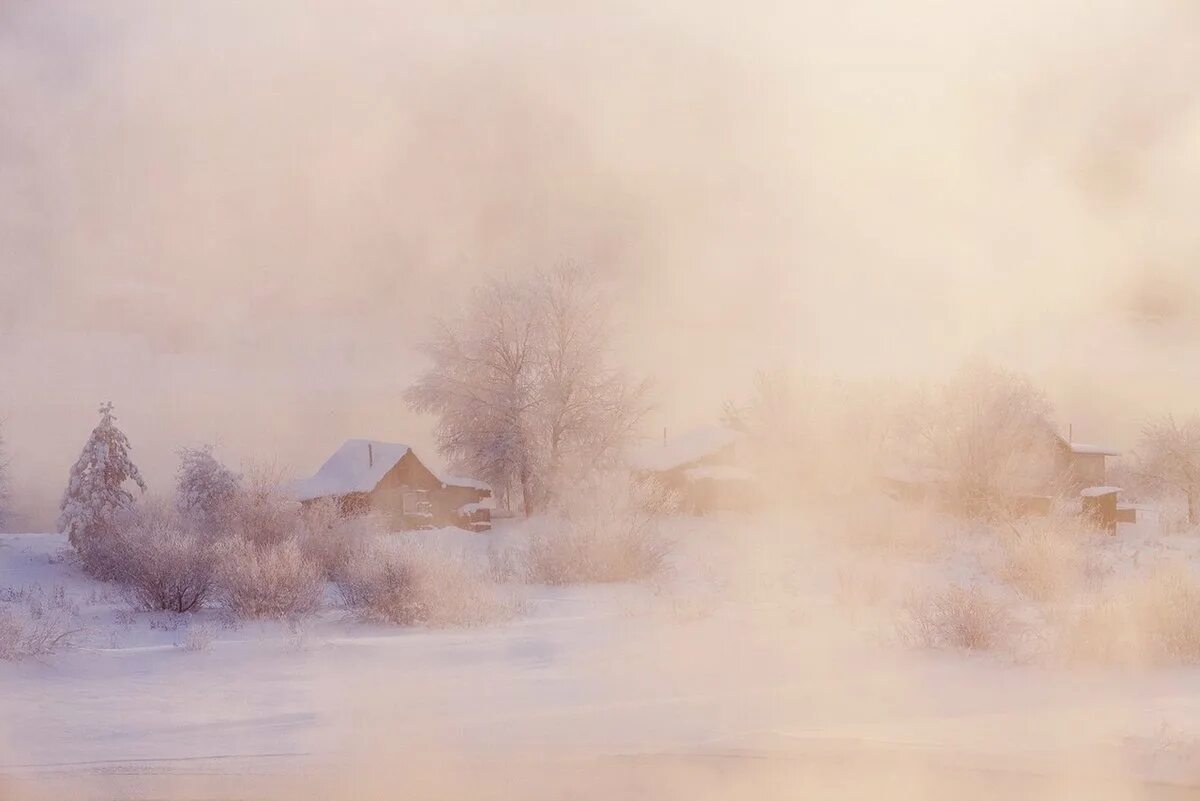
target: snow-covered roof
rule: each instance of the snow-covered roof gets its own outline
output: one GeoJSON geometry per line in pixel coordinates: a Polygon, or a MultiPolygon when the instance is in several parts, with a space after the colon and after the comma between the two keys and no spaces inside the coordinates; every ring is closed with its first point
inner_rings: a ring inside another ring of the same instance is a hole
{"type": "Polygon", "coordinates": [[[690,468],[684,471],[684,476],[690,481],[706,480],[723,481],[753,481],[754,475],[748,470],[739,466],[729,465],[715,465],[690,468]]]}
{"type": "Polygon", "coordinates": [[[1073,442],[1068,444],[1071,452],[1077,454],[1094,454],[1110,456],[1116,456],[1120,455],[1120,451],[1109,447],[1073,442]]]}
{"type": "Polygon", "coordinates": [[[330,457],[312,477],[297,482],[293,487],[294,494],[300,500],[308,500],[321,497],[345,495],[351,493],[372,491],[389,471],[411,450],[408,445],[363,439],[351,439],[346,442],[330,457]]]}
{"type": "Polygon", "coordinates": [[[1083,497],[1097,497],[1121,492],[1121,487],[1111,486],[1096,486],[1084,488],[1079,494],[1083,497]]]}
{"type": "Polygon", "coordinates": [[[489,483],[476,479],[449,475],[442,473],[437,473],[436,476],[443,485],[450,486],[474,488],[483,491],[491,492],[492,488],[489,483]]]}
{"type": "Polygon", "coordinates": [[[736,441],[738,434],[727,428],[716,426],[708,426],[695,429],[683,435],[636,448],[629,456],[629,462],[632,467],[643,470],[662,471],[669,470],[692,463],[718,452],[736,441]]]}
{"type": "Polygon", "coordinates": [[[457,511],[460,516],[472,515],[482,510],[491,510],[496,509],[494,499],[488,498],[481,501],[469,503],[462,505],[457,511]]]}

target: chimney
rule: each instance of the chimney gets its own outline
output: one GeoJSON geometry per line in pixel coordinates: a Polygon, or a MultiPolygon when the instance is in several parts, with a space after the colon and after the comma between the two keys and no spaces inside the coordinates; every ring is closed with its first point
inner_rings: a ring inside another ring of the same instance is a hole
{"type": "Polygon", "coordinates": [[[369,467],[373,468],[374,463],[373,454],[373,443],[368,443],[368,451],[369,467]]]}

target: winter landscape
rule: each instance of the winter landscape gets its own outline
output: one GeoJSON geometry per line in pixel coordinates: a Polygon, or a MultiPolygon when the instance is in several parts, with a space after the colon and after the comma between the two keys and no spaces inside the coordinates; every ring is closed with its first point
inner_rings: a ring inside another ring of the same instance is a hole
{"type": "Polygon", "coordinates": [[[873,4],[266,2],[0,2],[0,801],[259,801],[435,799],[1175,799],[1200,797],[1200,290],[1194,210],[1200,198],[1200,13],[1175,0],[873,4]]]}

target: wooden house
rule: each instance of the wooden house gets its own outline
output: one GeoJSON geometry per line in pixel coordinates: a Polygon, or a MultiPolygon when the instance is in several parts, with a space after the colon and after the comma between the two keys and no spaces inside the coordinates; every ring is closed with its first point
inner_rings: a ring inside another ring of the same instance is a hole
{"type": "Polygon", "coordinates": [[[1119,455],[1119,451],[1108,447],[1072,442],[1060,436],[1055,436],[1055,467],[1060,481],[1066,489],[1077,492],[1087,487],[1104,486],[1107,480],[1107,457],[1119,455]]]}
{"type": "Polygon", "coordinates": [[[682,436],[643,446],[630,454],[629,463],[636,473],[652,477],[678,496],[681,511],[698,514],[727,510],[748,510],[753,507],[757,486],[754,475],[742,465],[739,456],[739,435],[730,429],[719,427],[704,427],[693,430],[682,436]]]}
{"type": "Polygon", "coordinates": [[[385,517],[393,528],[403,530],[455,526],[475,531],[491,529],[492,490],[486,483],[471,479],[440,475],[429,469],[407,445],[354,438],[346,442],[329,458],[313,476],[294,485],[295,496],[304,504],[327,499],[337,503],[343,515],[377,513],[385,517]]]}

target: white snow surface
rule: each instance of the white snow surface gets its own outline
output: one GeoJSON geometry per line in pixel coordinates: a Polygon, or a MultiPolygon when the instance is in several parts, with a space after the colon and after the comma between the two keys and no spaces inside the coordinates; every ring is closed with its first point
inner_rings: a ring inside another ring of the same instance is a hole
{"type": "Polygon", "coordinates": [[[1110,447],[1074,442],[1070,444],[1070,449],[1073,453],[1080,454],[1094,454],[1110,456],[1116,456],[1120,455],[1120,451],[1110,447]]]}
{"type": "Polygon", "coordinates": [[[457,476],[441,473],[434,474],[442,484],[447,486],[466,487],[491,492],[492,488],[491,485],[484,481],[467,477],[457,476]]]}
{"type": "Polygon", "coordinates": [[[296,482],[293,486],[293,491],[298,500],[308,500],[322,497],[372,491],[384,477],[410,450],[408,445],[365,439],[352,439],[347,441],[328,459],[312,477],[296,482]]]}
{"type": "MultiPolygon", "coordinates": [[[[922,555],[853,551],[830,534],[829,518],[789,514],[786,519],[678,518],[668,525],[677,549],[669,577],[642,585],[527,587],[525,610],[512,621],[470,629],[433,630],[365,624],[338,607],[332,590],[327,610],[297,631],[279,622],[234,622],[215,607],[190,616],[132,611],[119,588],[87,578],[67,559],[65,538],[51,534],[0,535],[0,605],[22,606],[36,595],[48,613],[66,615],[78,630],[74,648],[39,660],[0,664],[0,790],[8,779],[49,787],[66,777],[88,780],[178,772],[238,780],[344,764],[373,755],[391,764],[411,765],[415,755],[447,752],[499,760],[532,755],[539,765],[565,755],[861,755],[875,749],[1000,771],[1053,771],[1063,764],[1124,765],[1139,777],[1200,784],[1200,668],[1075,670],[1052,662],[955,651],[924,651],[897,643],[891,612],[915,591],[957,584],[1012,598],[988,568],[996,541],[964,533],[955,548],[922,555]],[[212,643],[200,652],[182,649],[190,628],[210,631],[212,643]]],[[[1200,561],[1200,537],[1160,536],[1140,524],[1099,540],[1097,558],[1106,571],[1122,574],[1153,559],[1200,561]]],[[[486,564],[489,551],[524,548],[522,524],[502,520],[491,535],[448,529],[403,535],[486,564]]],[[[96,794],[87,798],[167,798],[167,794],[96,794]]],[[[1034,608],[1017,603],[1023,620],[1034,608]]],[[[199,790],[187,798],[218,797],[199,790]]]]}
{"type": "Polygon", "coordinates": [[[738,438],[738,433],[728,428],[717,426],[704,426],[692,430],[683,435],[645,444],[633,450],[629,457],[630,466],[640,470],[663,471],[690,464],[711,455],[736,442],[738,438]]]}
{"type": "Polygon", "coordinates": [[[1121,492],[1122,488],[1114,486],[1094,486],[1082,489],[1080,493],[1081,497],[1097,497],[1121,492]]]}

